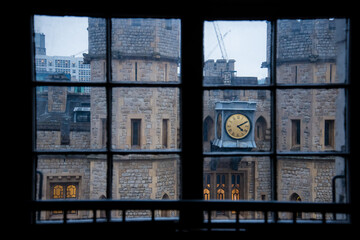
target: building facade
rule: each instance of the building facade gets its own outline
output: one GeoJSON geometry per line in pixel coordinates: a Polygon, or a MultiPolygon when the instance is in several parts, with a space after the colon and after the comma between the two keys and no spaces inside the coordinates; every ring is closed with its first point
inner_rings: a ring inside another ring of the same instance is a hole
{"type": "MultiPolygon", "coordinates": [[[[255,200],[269,200],[319,202],[332,202],[332,178],[343,171],[343,160],[335,157],[283,157],[276,162],[277,196],[272,196],[270,158],[245,156],[239,157],[204,158],[204,199],[255,200]]],[[[111,148],[119,150],[147,150],[180,149],[180,102],[179,89],[175,87],[128,87],[124,86],[112,89],[111,132],[111,148]]],[[[180,36],[180,21],[172,19],[112,19],[112,67],[112,81],[125,82],[179,82],[180,36]]],[[[106,131],[108,127],[106,100],[107,94],[102,87],[91,87],[90,92],[69,92],[67,88],[54,86],[37,93],[37,148],[42,150],[61,149],[105,149],[108,145],[106,131]]],[[[277,150],[285,152],[306,152],[339,150],[344,144],[344,103],[341,89],[286,89],[277,91],[277,150]]],[[[291,20],[282,20],[278,27],[277,80],[282,83],[318,83],[341,82],[341,43],[337,30],[343,26],[341,20],[324,19],[303,21],[291,20]]],[[[106,188],[107,160],[102,154],[78,155],[42,155],[37,161],[37,199],[102,199],[106,198],[106,188]]],[[[114,154],[112,199],[180,199],[180,160],[177,154],[158,155],[114,154]]],[[[241,90],[212,90],[204,92],[203,133],[204,151],[222,151],[221,146],[214,149],[215,140],[221,138],[217,131],[226,125],[227,118],[220,118],[216,108],[217,104],[248,104],[252,106],[249,129],[253,143],[247,151],[271,151],[271,95],[269,90],[241,90]]],[[[84,63],[89,64],[92,82],[104,82],[107,76],[106,55],[105,19],[89,18],[89,53],[85,55],[84,63]]],[[[257,77],[237,77],[234,67],[234,60],[207,60],[204,65],[204,84],[224,86],[235,85],[258,85],[257,77]]],[[[74,211],[68,214],[68,218],[91,218],[93,213],[85,211],[74,211]]],[[[40,219],[58,219],[62,217],[61,211],[41,213],[40,219]]],[[[236,217],[234,212],[214,212],[214,217],[227,219],[236,217]]],[[[151,216],[148,211],[128,211],[127,217],[151,216]]],[[[234,151],[241,151],[244,138],[235,140],[234,151]]],[[[156,216],[176,216],[175,211],[156,212],[156,216]]],[[[241,218],[259,218],[261,214],[241,213],[241,218]]],[[[318,218],[315,214],[309,213],[301,218],[318,218]]],[[[113,211],[112,217],[121,217],[121,213],[113,211]]],[[[280,218],[290,217],[285,212],[280,218]]],[[[269,67],[265,61],[262,67],[269,67]]],[[[62,79],[60,74],[54,80],[62,79]]],[[[99,212],[99,217],[103,217],[104,213],[99,212]]]]}
{"type": "MultiPolygon", "coordinates": [[[[222,199],[267,200],[276,199],[282,201],[333,202],[332,180],[334,175],[344,175],[344,159],[336,157],[317,157],[309,155],[305,157],[291,156],[278,158],[276,166],[277,196],[272,196],[271,183],[270,161],[269,157],[230,157],[206,158],[204,162],[204,199],[222,199]]],[[[321,83],[327,84],[344,82],[343,68],[345,61],[344,55],[345,21],[341,19],[319,19],[315,20],[282,20],[278,22],[277,43],[277,83],[290,85],[321,83]]],[[[276,115],[277,137],[276,141],[277,151],[294,153],[299,152],[315,152],[338,151],[345,147],[345,128],[344,121],[345,101],[343,89],[332,89],[290,88],[276,91],[276,115]]],[[[227,127],[224,119],[219,119],[215,106],[219,103],[233,103],[237,102],[256,103],[256,110],[254,116],[251,120],[256,146],[251,151],[269,151],[271,144],[271,116],[270,91],[264,90],[212,90],[204,92],[204,113],[203,117],[204,135],[204,151],[212,151],[212,145],[219,143],[218,129],[227,127]]],[[[251,82],[234,75],[233,60],[209,60],[205,63],[204,72],[204,83],[210,85],[257,85],[257,79],[251,82]]],[[[344,182],[336,186],[336,201],[345,201],[344,182]]],[[[234,212],[215,212],[213,217],[224,218],[235,218],[234,212]]],[[[306,213],[297,217],[308,219],[320,217],[313,213],[306,213]]],[[[241,218],[256,218],[262,215],[240,213],[241,218]]],[[[270,23],[268,29],[268,60],[270,57],[270,23]]],[[[238,142],[246,142],[247,138],[240,140],[233,138],[234,143],[240,146],[238,142]]],[[[283,219],[292,217],[287,213],[282,213],[279,217],[283,219]]],[[[241,151],[250,150],[239,147],[233,151],[241,151]]],[[[263,62],[262,67],[269,67],[269,63],[263,62]]],[[[237,112],[241,114],[247,113],[244,109],[237,112]]]]}
{"type": "MultiPolygon", "coordinates": [[[[35,62],[36,80],[48,80],[48,75],[54,75],[65,74],[71,77],[67,77],[72,81],[89,82],[91,79],[90,74],[91,72],[89,64],[84,63],[84,57],[76,57],[75,55],[69,56],[52,56],[46,55],[46,49],[45,44],[46,38],[45,34],[41,33],[35,33],[34,41],[35,43],[35,62]]],[[[75,87],[73,90],[77,92],[89,92],[89,87],[75,87]]]]}

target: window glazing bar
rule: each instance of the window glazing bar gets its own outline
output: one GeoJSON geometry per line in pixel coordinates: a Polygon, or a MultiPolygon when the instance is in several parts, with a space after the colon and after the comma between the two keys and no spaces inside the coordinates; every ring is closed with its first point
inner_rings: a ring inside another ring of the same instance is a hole
{"type": "MultiPolygon", "coordinates": [[[[106,80],[107,84],[111,82],[112,74],[111,52],[112,38],[111,40],[112,32],[112,28],[111,22],[112,24],[111,18],[106,18],[106,80]]],[[[106,133],[107,139],[106,146],[107,150],[111,149],[112,131],[112,88],[110,85],[106,85],[106,96],[107,118],[107,135],[106,133]]],[[[106,199],[112,199],[112,191],[113,161],[113,157],[111,154],[107,154],[107,174],[106,199]]],[[[111,219],[111,212],[107,210],[106,215],[109,222],[111,219]]]]}
{"type": "Polygon", "coordinates": [[[236,156],[275,156],[279,157],[288,156],[297,156],[301,157],[312,156],[317,156],[321,157],[332,156],[346,157],[350,155],[350,153],[346,152],[334,152],[336,151],[328,152],[278,152],[274,153],[270,151],[266,151],[268,152],[205,152],[203,153],[204,157],[218,157],[225,156],[223,157],[236,156]]]}
{"type": "Polygon", "coordinates": [[[106,154],[119,155],[140,154],[145,154],[143,155],[150,154],[158,155],[165,154],[180,154],[181,150],[164,149],[158,150],[118,150],[96,149],[87,149],[81,150],[83,149],[75,150],[65,150],[67,149],[61,150],[34,150],[35,155],[65,155],[63,154],[70,155],[78,155],[99,154],[106,154]]]}
{"type": "Polygon", "coordinates": [[[32,83],[34,87],[41,86],[65,86],[63,87],[78,86],[99,87],[103,87],[107,86],[114,87],[147,87],[151,88],[166,87],[178,87],[182,84],[179,82],[121,82],[123,81],[115,82],[81,82],[69,81],[65,82],[53,81],[36,81],[32,83]]]}
{"type": "MultiPolygon", "coordinates": [[[[276,120],[277,120],[276,113],[276,89],[277,85],[276,74],[276,69],[277,63],[276,65],[277,43],[277,19],[273,19],[271,22],[271,32],[270,61],[271,59],[270,66],[271,69],[270,74],[270,82],[273,88],[271,91],[271,97],[270,101],[271,111],[271,150],[275,155],[270,158],[270,162],[271,184],[271,200],[276,201],[277,199],[277,171],[276,173],[277,165],[277,158],[276,154],[277,146],[277,140],[276,142],[277,137],[276,120]]],[[[277,217],[277,213],[275,213],[274,218],[276,221],[277,217]]]]}
{"type": "Polygon", "coordinates": [[[237,90],[259,90],[288,89],[329,89],[346,88],[350,86],[348,83],[318,83],[316,84],[276,84],[276,86],[273,85],[275,84],[263,85],[232,85],[226,86],[222,85],[216,86],[218,85],[209,85],[203,86],[204,90],[232,90],[230,89],[237,90]]]}

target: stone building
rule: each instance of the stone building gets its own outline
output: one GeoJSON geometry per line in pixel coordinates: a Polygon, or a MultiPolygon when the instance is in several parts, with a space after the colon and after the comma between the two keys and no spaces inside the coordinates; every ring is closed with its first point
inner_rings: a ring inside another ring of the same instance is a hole
{"type": "MultiPolygon", "coordinates": [[[[345,60],[344,56],[345,22],[341,19],[319,19],[315,20],[282,20],[278,22],[277,43],[277,82],[283,84],[298,84],[335,83],[344,82],[343,68],[345,60]]],[[[344,115],[345,103],[343,89],[283,89],[276,92],[277,107],[276,111],[277,141],[277,151],[284,152],[315,152],[336,151],[344,148],[344,115]]],[[[271,192],[270,159],[266,157],[243,157],[238,159],[227,157],[204,159],[204,199],[223,199],[268,200],[272,199],[271,192]]],[[[302,157],[280,157],[277,162],[277,200],[285,201],[332,202],[332,179],[335,175],[344,174],[344,162],[342,158],[330,157],[316,157],[312,156],[302,157]]],[[[214,105],[219,102],[227,102],[242,101],[256,103],[256,109],[253,121],[254,137],[257,146],[251,151],[269,151],[271,138],[271,118],[270,91],[262,90],[213,90],[204,92],[204,151],[211,151],[211,146],[217,138],[216,133],[217,116],[214,105]]],[[[253,82],[248,82],[234,75],[233,60],[226,61],[222,60],[209,60],[205,63],[204,72],[204,83],[210,85],[257,85],[257,79],[253,82]]],[[[343,201],[345,197],[343,184],[337,187],[337,200],[343,201]]],[[[234,213],[216,212],[213,217],[223,218],[234,217],[234,213]]],[[[268,29],[268,39],[267,56],[270,60],[270,23],[268,29]]],[[[297,217],[308,218],[317,218],[316,214],[309,213],[297,217]]],[[[244,213],[239,216],[243,218],[257,216],[244,213]]],[[[291,217],[286,213],[282,213],[279,217],[285,218],[291,217]]],[[[269,67],[268,62],[264,62],[261,67],[269,67]]],[[[236,151],[244,151],[240,147],[236,151]]]]}
{"type": "MultiPolygon", "coordinates": [[[[180,49],[180,20],[150,19],[112,19],[112,80],[126,82],[179,82],[178,71],[180,49]]],[[[114,88],[112,94],[112,135],[111,148],[121,150],[151,150],[176,149],[180,148],[179,135],[179,92],[177,88],[123,87],[125,88],[114,88]]],[[[106,92],[104,88],[92,87],[90,93],[74,93],[79,100],[75,105],[71,103],[70,93],[63,87],[50,88],[36,97],[44,99],[42,112],[38,111],[37,144],[38,149],[105,149],[107,142],[106,131],[107,127],[106,92]],[[88,115],[85,122],[76,122],[77,116],[81,116],[82,107],[86,107],[88,115]],[[49,117],[45,118],[43,115],[53,116],[58,115],[63,116],[54,121],[49,117]],[[59,126],[55,129],[46,129],[46,125],[59,126]],[[63,140],[64,128],[67,132],[67,140],[63,140]]],[[[113,199],[179,199],[179,168],[179,156],[174,154],[158,155],[129,155],[113,155],[113,199]]],[[[37,183],[42,193],[38,192],[38,198],[47,199],[64,198],[87,199],[106,199],[106,156],[93,154],[85,156],[78,155],[70,156],[43,156],[39,159],[37,169],[43,180],[37,183]]],[[[91,67],[91,82],[104,81],[106,77],[105,54],[106,35],[104,19],[89,18],[88,34],[89,38],[89,53],[85,54],[85,61],[91,67]]],[[[92,213],[85,211],[75,211],[67,215],[71,218],[90,218],[92,213]]],[[[61,219],[61,211],[42,213],[41,219],[61,219]]],[[[150,216],[148,212],[140,211],[127,211],[127,217],[150,216]]],[[[175,216],[175,212],[156,212],[157,216],[175,216]]],[[[113,217],[121,217],[121,213],[113,211],[113,217]]]]}
{"type": "MultiPolygon", "coordinates": [[[[178,20],[152,19],[112,19],[112,80],[126,82],[177,82],[180,47],[180,24],[178,20]]],[[[179,148],[179,93],[177,88],[147,88],[143,87],[127,88],[113,88],[112,97],[112,138],[111,145],[113,149],[130,150],[148,150],[175,149],[179,148]]],[[[133,155],[114,156],[113,199],[179,199],[179,158],[175,155],[158,156],[154,155],[133,155]]],[[[92,81],[103,80],[106,75],[105,67],[97,68],[105,64],[104,46],[105,32],[104,19],[89,19],[89,53],[86,57],[92,68],[92,81]]],[[[106,112],[105,89],[98,88],[91,91],[91,148],[104,148],[106,144],[106,112]]]]}
{"type": "MultiPolygon", "coordinates": [[[[180,148],[180,103],[179,90],[175,87],[122,86],[113,89],[112,96],[111,130],[112,134],[111,147],[118,150],[155,150],[180,148]]],[[[112,53],[112,81],[125,83],[144,82],[178,82],[180,50],[180,21],[172,19],[140,19],[112,19],[112,53]]],[[[105,149],[107,145],[107,123],[106,90],[100,87],[92,87],[89,93],[70,93],[67,88],[54,86],[37,93],[37,148],[42,150],[61,149],[105,149]]],[[[344,144],[344,93],[337,89],[318,89],[286,89],[277,91],[277,150],[285,152],[304,152],[340,150],[344,144]]],[[[342,20],[325,19],[321,20],[280,20],[278,27],[277,79],[279,83],[289,84],[342,82],[343,77],[341,67],[343,62],[341,34],[342,20]]],[[[46,199],[66,198],[85,199],[106,199],[106,157],[100,154],[84,155],[50,155],[39,156],[38,165],[37,198],[46,199]]],[[[173,154],[162,155],[114,154],[112,199],[180,199],[180,156],[173,154]]],[[[204,159],[204,199],[261,200],[272,200],[270,158],[245,156],[240,158],[231,157],[211,158],[204,159]]],[[[331,179],[344,169],[342,160],[334,157],[292,157],[277,159],[277,200],[287,201],[332,202],[331,179]]],[[[241,90],[210,90],[204,92],[203,133],[204,151],[212,151],[213,142],[217,138],[216,127],[219,121],[215,107],[218,102],[243,102],[256,104],[252,119],[251,132],[254,142],[252,151],[271,151],[271,95],[269,90],[241,90]]],[[[89,53],[85,55],[85,63],[91,66],[91,82],[104,82],[107,76],[105,19],[89,18],[89,53]]],[[[234,60],[210,60],[204,63],[204,85],[258,85],[257,77],[237,77],[234,68],[234,60]]],[[[68,214],[68,218],[91,218],[93,213],[85,211],[74,211],[68,214]]],[[[62,217],[61,211],[41,212],[41,219],[57,219],[62,217]]],[[[231,218],[236,215],[231,212],[213,212],[215,218],[231,218]]],[[[151,216],[145,211],[128,211],[126,216],[151,216]]],[[[254,218],[261,217],[260,213],[241,213],[241,218],[254,218]]],[[[176,216],[175,212],[156,212],[156,216],[176,216]]],[[[313,213],[298,217],[307,218],[317,218],[313,213]]],[[[112,217],[121,217],[121,213],[113,211],[112,217]]],[[[290,217],[285,212],[280,218],[290,217]]],[[[266,61],[262,67],[269,67],[266,61]]]]}

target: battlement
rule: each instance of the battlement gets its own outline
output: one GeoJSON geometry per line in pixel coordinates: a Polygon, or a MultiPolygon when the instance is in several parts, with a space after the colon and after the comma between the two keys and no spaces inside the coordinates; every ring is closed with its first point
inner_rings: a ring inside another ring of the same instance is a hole
{"type": "Polygon", "coordinates": [[[234,59],[229,59],[228,61],[224,59],[219,59],[215,62],[213,59],[209,59],[204,63],[203,74],[203,80],[205,85],[254,85],[258,84],[257,77],[237,77],[234,69],[235,61],[234,59]]]}
{"type": "Polygon", "coordinates": [[[234,70],[235,60],[233,59],[229,59],[228,61],[224,59],[220,59],[216,60],[216,62],[212,59],[208,59],[204,64],[203,72],[203,76],[208,77],[217,77],[222,76],[224,72],[230,72],[232,77],[234,76],[236,71],[234,70]]]}

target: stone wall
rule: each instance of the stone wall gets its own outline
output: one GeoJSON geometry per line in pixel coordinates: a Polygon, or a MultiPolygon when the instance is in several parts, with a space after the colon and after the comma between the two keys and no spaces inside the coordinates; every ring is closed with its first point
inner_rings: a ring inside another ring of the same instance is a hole
{"type": "MultiPolygon", "coordinates": [[[[149,19],[135,18],[137,19],[114,18],[112,21],[112,55],[114,59],[124,59],[144,58],[171,61],[179,62],[180,53],[180,20],[174,19],[149,19]]],[[[89,33],[89,54],[86,55],[87,61],[90,61],[97,58],[105,59],[106,49],[106,24],[105,19],[93,18],[89,18],[89,25],[88,29],[89,33]]]]}
{"type": "MultiPolygon", "coordinates": [[[[278,201],[294,201],[290,197],[294,194],[299,196],[301,202],[332,202],[332,179],[335,175],[335,158],[330,157],[326,158],[306,157],[288,157],[279,159],[277,163],[278,201]]],[[[320,218],[320,216],[315,215],[315,213],[303,213],[302,218],[320,218]]],[[[287,213],[280,213],[280,218],[291,218],[291,216],[287,213]]]]}
{"type": "Polygon", "coordinates": [[[123,88],[114,90],[113,96],[116,100],[113,104],[113,139],[112,143],[114,148],[119,149],[131,149],[131,119],[141,119],[140,149],[162,149],[163,145],[162,141],[163,135],[163,120],[168,119],[168,132],[167,136],[168,142],[168,148],[175,149],[179,147],[178,139],[179,121],[179,94],[178,89],[172,88],[132,88],[130,89],[123,88]]]}
{"type": "Polygon", "coordinates": [[[58,131],[37,131],[36,139],[37,143],[37,148],[40,149],[46,150],[65,149],[89,149],[90,147],[90,131],[70,131],[70,140],[69,144],[61,144],[61,133],[58,129],[58,131]]]}
{"type": "Polygon", "coordinates": [[[284,61],[313,61],[321,59],[330,59],[335,60],[336,55],[335,34],[335,19],[317,19],[315,20],[282,20],[278,21],[278,34],[277,38],[278,42],[277,51],[278,49],[277,56],[279,62],[284,61]]]}

